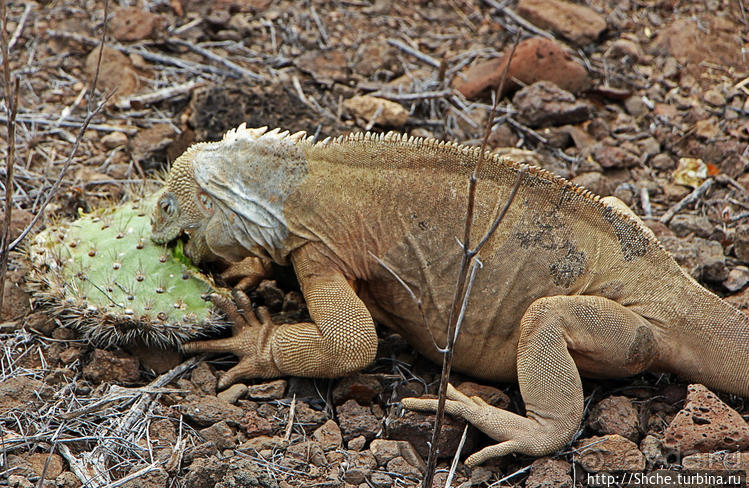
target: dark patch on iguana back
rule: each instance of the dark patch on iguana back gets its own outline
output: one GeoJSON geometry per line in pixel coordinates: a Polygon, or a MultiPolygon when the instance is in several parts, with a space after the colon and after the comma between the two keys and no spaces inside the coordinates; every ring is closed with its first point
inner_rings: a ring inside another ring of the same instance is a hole
{"type": "Polygon", "coordinates": [[[617,238],[625,261],[632,261],[646,254],[651,243],[648,238],[637,225],[637,223],[617,213],[613,208],[607,206],[602,209],[602,216],[612,227],[617,238]]]}
{"type": "Polygon", "coordinates": [[[585,270],[586,262],[586,256],[583,251],[579,251],[569,240],[562,246],[567,249],[567,254],[554,262],[550,264],[550,269],[552,280],[556,285],[566,288],[570,286],[582,275],[585,270]]]}
{"type": "Polygon", "coordinates": [[[564,224],[560,222],[558,210],[556,207],[551,210],[543,213],[534,213],[529,225],[524,227],[532,229],[520,232],[516,232],[514,236],[519,240],[522,248],[536,247],[547,250],[556,250],[559,246],[557,235],[559,230],[563,228],[564,224]]]}
{"type": "Polygon", "coordinates": [[[587,260],[585,253],[579,249],[568,237],[569,233],[565,231],[567,225],[560,219],[559,206],[555,207],[544,213],[534,213],[527,226],[522,226],[531,230],[517,232],[513,235],[519,242],[521,248],[536,248],[550,251],[557,258],[549,264],[550,277],[555,285],[566,288],[572,285],[584,272],[586,268],[587,260]]]}

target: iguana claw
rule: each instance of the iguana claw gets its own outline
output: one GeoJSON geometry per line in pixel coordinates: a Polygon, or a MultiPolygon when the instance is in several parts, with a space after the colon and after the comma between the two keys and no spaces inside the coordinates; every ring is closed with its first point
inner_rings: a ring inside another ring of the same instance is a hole
{"type": "Polygon", "coordinates": [[[210,295],[210,299],[234,324],[232,337],[221,339],[189,342],[182,346],[183,351],[189,354],[201,352],[210,352],[231,353],[240,358],[239,363],[221,376],[218,383],[218,388],[222,389],[243,378],[266,378],[280,376],[280,372],[272,360],[271,347],[271,338],[276,328],[266,307],[258,307],[256,316],[249,298],[243,291],[234,289],[232,293],[235,302],[217,294],[210,295]]]}

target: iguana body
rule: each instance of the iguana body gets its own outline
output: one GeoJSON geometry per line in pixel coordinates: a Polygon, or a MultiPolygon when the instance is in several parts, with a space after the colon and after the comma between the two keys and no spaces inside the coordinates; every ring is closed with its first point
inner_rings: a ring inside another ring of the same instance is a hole
{"type": "MultiPolygon", "coordinates": [[[[362,368],[374,359],[377,343],[373,318],[398,332],[423,355],[439,361],[460,260],[457,238],[463,233],[469,176],[479,158],[479,149],[397,135],[353,135],[314,144],[302,135],[239,128],[217,143],[196,144],[175,162],[153,218],[153,239],[165,243],[184,231],[189,232],[188,255],[196,262],[219,260],[235,264],[234,273],[250,265],[245,284],[258,281],[268,260],[293,264],[313,322],[274,326],[263,312],[263,323],[256,321],[246,300],[233,338],[187,344],[186,351],[232,351],[242,359],[222,380],[223,386],[242,377],[304,376],[337,377],[362,368]],[[421,311],[394,273],[422,300],[421,311]]],[[[541,169],[529,168],[504,219],[479,254],[484,267],[478,273],[454,353],[454,368],[485,380],[518,381],[526,405],[527,417],[494,408],[451,389],[447,411],[465,418],[499,442],[468,458],[468,465],[515,451],[540,456],[566,445],[578,427],[584,407],[580,376],[623,377],[648,369],[673,372],[723,391],[749,396],[749,319],[687,276],[636,216],[617,199],[602,199],[541,169]]],[[[472,242],[478,242],[507,200],[524,161],[487,155],[479,175],[472,242]]],[[[406,408],[434,410],[436,400],[404,399],[406,408]]]]}

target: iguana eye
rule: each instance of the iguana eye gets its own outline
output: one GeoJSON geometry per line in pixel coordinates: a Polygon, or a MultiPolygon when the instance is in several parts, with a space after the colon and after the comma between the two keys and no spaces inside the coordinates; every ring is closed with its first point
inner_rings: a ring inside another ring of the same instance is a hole
{"type": "Polygon", "coordinates": [[[159,206],[162,213],[169,217],[173,217],[177,214],[177,210],[178,206],[176,199],[172,193],[168,193],[163,196],[159,202],[159,206]]]}
{"type": "Polygon", "coordinates": [[[205,211],[212,211],[213,204],[211,198],[209,197],[207,193],[201,191],[198,195],[198,200],[205,211]]]}

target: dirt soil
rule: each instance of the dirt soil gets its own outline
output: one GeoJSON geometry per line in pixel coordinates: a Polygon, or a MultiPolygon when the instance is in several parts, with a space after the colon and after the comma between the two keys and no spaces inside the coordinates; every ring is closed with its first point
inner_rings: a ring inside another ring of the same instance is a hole
{"type": "MultiPolygon", "coordinates": [[[[239,123],[305,131],[320,138],[361,130],[395,131],[480,145],[491,104],[490,88],[498,84],[515,38],[519,39],[489,141],[490,148],[510,146],[537,151],[543,167],[603,195],[616,195],[636,211],[696,280],[742,309],[749,307],[749,33],[744,0],[554,0],[342,1],[190,0],[111,2],[99,64],[105,5],[102,1],[8,2],[11,79],[18,80],[12,239],[29,223],[75,149],[71,162],[36,231],[48,223],[125,197],[127,185],[143,185],[194,141],[214,140],[239,123]],[[111,97],[93,118],[76,149],[76,137],[85,118],[107,95],[111,97]]],[[[129,486],[148,487],[415,486],[422,477],[432,417],[399,409],[399,398],[435,392],[440,371],[395,335],[381,329],[378,359],[361,374],[338,380],[289,379],[249,382],[217,393],[217,377],[235,362],[233,357],[188,360],[175,351],[93,346],[47,309],[31,310],[21,262],[15,259],[8,273],[0,329],[0,486],[27,487],[129,486]],[[181,367],[165,385],[144,387],[174,367],[181,367]]],[[[592,475],[627,469],[648,473],[722,467],[749,469],[749,407],[743,399],[686,385],[674,376],[646,374],[622,380],[585,380],[586,412],[578,437],[570,447],[549,457],[506,456],[471,470],[459,462],[451,486],[605,486],[608,482],[592,475]]],[[[288,277],[264,283],[251,298],[278,313],[304,314],[304,304],[288,277]]],[[[455,373],[451,382],[497,406],[524,413],[517,385],[479,385],[455,373]]],[[[435,485],[443,487],[465,423],[448,418],[435,485]]],[[[493,442],[471,427],[460,459],[493,442]]],[[[8,120],[8,97],[3,96],[2,122],[8,120]]],[[[8,135],[0,143],[7,160],[8,135]]]]}

